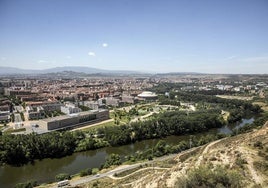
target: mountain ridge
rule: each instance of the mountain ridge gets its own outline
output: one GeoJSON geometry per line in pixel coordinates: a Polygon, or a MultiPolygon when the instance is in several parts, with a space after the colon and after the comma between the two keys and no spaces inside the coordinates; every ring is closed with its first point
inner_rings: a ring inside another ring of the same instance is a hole
{"type": "Polygon", "coordinates": [[[32,69],[24,69],[12,67],[2,66],[0,66],[0,75],[20,74],[41,74],[54,73],[68,71],[78,72],[90,74],[102,73],[109,74],[144,74],[143,72],[126,70],[112,70],[100,69],[91,67],[79,66],[71,66],[57,67],[45,69],[40,69],[36,70],[32,69]]]}

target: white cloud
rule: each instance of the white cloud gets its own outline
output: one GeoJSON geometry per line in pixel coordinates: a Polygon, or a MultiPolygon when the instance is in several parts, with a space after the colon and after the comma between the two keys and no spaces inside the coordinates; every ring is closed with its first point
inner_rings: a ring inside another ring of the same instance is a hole
{"type": "Polygon", "coordinates": [[[237,58],[237,56],[233,55],[235,56],[230,56],[225,59],[227,60],[232,60],[237,58]]]}
{"type": "Polygon", "coordinates": [[[1,60],[4,61],[6,60],[6,57],[1,57],[1,60]]]}
{"type": "Polygon", "coordinates": [[[71,59],[73,57],[69,56],[66,56],[67,59],[71,59]]]}
{"type": "Polygon", "coordinates": [[[89,54],[87,55],[92,56],[96,56],[94,52],[91,51],[87,53],[89,54]]]}
{"type": "Polygon", "coordinates": [[[108,47],[108,44],[107,43],[103,43],[102,45],[104,48],[108,47]]]}
{"type": "Polygon", "coordinates": [[[44,60],[39,60],[38,63],[48,63],[48,61],[44,60]]]}

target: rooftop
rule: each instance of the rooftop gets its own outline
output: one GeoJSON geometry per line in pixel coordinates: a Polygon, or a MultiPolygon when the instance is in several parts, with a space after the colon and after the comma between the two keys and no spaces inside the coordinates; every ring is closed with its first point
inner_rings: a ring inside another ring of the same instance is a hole
{"type": "Polygon", "coordinates": [[[137,96],[140,97],[145,97],[143,98],[150,97],[156,97],[158,96],[154,93],[149,91],[145,91],[143,92],[137,96]]]}

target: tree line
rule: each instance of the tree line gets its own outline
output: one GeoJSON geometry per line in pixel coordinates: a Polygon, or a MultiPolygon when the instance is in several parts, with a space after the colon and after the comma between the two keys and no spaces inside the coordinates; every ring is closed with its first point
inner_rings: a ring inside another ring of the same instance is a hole
{"type": "Polygon", "coordinates": [[[127,125],[115,126],[107,126],[103,128],[97,128],[95,132],[87,132],[87,133],[79,131],[71,132],[52,132],[40,135],[35,134],[21,135],[11,135],[3,134],[0,138],[0,163],[5,163],[15,165],[21,165],[34,160],[37,159],[62,157],[71,154],[75,152],[96,149],[101,147],[128,144],[140,140],[164,137],[170,135],[178,135],[198,132],[205,131],[212,128],[221,127],[224,123],[220,117],[220,113],[215,111],[211,112],[206,111],[187,114],[187,113],[179,111],[170,112],[166,112],[159,114],[151,119],[146,121],[132,123],[127,125]]]}
{"type": "Polygon", "coordinates": [[[111,146],[127,144],[146,139],[159,138],[165,137],[171,135],[175,135],[192,134],[223,126],[226,122],[223,120],[220,109],[227,109],[231,112],[227,122],[235,122],[241,120],[246,113],[257,114],[261,112],[261,108],[246,101],[224,99],[209,95],[193,93],[176,92],[171,95],[173,101],[177,100],[197,102],[207,102],[215,105],[214,109],[202,110],[194,112],[172,111],[163,112],[152,116],[149,120],[130,123],[118,126],[109,126],[97,128],[95,131],[85,132],[78,131],[72,132],[54,132],[41,135],[32,134],[26,135],[9,135],[3,134],[0,138],[0,163],[4,163],[16,165],[21,165],[36,159],[62,157],[77,152],[95,149],[111,145],[111,146]],[[177,94],[177,98],[173,97],[177,94]]]}
{"type": "Polygon", "coordinates": [[[180,111],[171,111],[158,114],[153,117],[149,120],[141,122],[134,122],[130,124],[126,125],[116,126],[107,126],[102,128],[98,128],[97,131],[98,134],[104,135],[104,139],[112,146],[125,144],[146,139],[158,138],[165,137],[171,135],[176,135],[189,134],[206,131],[212,128],[222,127],[225,123],[221,116],[220,111],[212,110],[214,111],[209,110],[207,111],[200,111],[189,113],[184,112],[180,111]]]}
{"type": "Polygon", "coordinates": [[[239,121],[245,116],[251,114],[258,114],[262,112],[262,110],[259,105],[254,105],[250,102],[236,99],[226,99],[217,97],[213,95],[210,94],[214,92],[208,93],[202,91],[198,91],[186,92],[180,91],[178,92],[170,92],[169,96],[168,98],[162,95],[159,96],[159,100],[160,104],[167,104],[179,106],[179,101],[183,101],[188,102],[202,104],[208,104],[214,108],[222,109],[228,111],[230,111],[230,114],[228,118],[228,123],[233,123],[239,121]]]}

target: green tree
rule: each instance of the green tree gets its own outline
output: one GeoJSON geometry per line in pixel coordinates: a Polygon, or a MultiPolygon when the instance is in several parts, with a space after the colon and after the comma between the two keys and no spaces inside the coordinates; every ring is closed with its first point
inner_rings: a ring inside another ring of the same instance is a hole
{"type": "Polygon", "coordinates": [[[93,176],[94,175],[98,173],[99,171],[99,169],[97,168],[93,168],[92,171],[93,176]]]}
{"type": "Polygon", "coordinates": [[[88,168],[87,169],[81,170],[79,174],[80,176],[81,177],[89,175],[93,174],[92,173],[92,169],[88,168]]]}
{"type": "Polygon", "coordinates": [[[113,165],[118,165],[122,164],[120,156],[121,155],[115,154],[114,153],[110,155],[106,158],[105,164],[104,162],[103,168],[108,168],[113,165]]]}
{"type": "Polygon", "coordinates": [[[70,180],[71,178],[70,174],[65,173],[61,173],[55,176],[55,180],[57,181],[68,180],[66,179],[70,180]]]}

